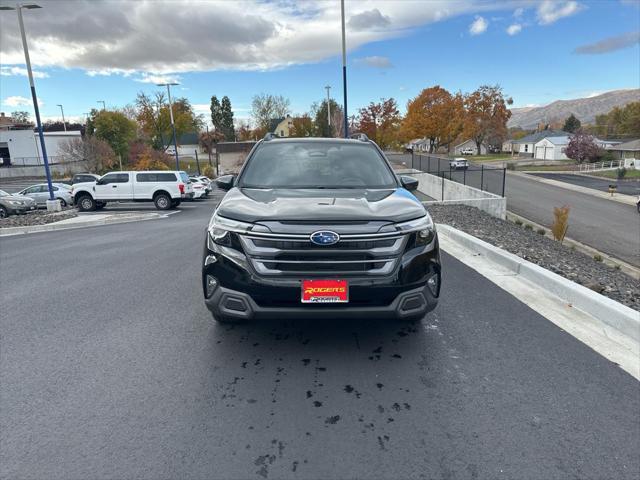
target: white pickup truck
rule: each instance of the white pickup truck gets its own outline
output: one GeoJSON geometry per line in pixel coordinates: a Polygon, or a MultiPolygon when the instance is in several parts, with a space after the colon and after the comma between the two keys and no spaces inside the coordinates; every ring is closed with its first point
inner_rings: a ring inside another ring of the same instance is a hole
{"type": "Polygon", "coordinates": [[[103,208],[108,202],[123,201],[146,202],[153,202],[157,209],[164,210],[178,206],[184,198],[192,198],[194,194],[192,185],[187,174],[182,171],[119,171],[105,174],[94,182],[75,183],[72,188],[72,194],[74,201],[80,211],[91,211],[103,208]]]}

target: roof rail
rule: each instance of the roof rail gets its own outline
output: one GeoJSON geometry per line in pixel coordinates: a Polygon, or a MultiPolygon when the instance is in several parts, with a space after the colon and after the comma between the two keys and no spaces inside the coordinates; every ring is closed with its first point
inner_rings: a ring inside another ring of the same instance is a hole
{"type": "Polygon", "coordinates": [[[264,141],[269,141],[275,138],[282,138],[275,133],[271,132],[267,132],[263,138],[264,141]]]}
{"type": "Polygon", "coordinates": [[[354,133],[349,136],[350,139],[354,139],[359,140],[364,142],[368,142],[370,140],[369,139],[366,134],[362,133],[354,133]]]}

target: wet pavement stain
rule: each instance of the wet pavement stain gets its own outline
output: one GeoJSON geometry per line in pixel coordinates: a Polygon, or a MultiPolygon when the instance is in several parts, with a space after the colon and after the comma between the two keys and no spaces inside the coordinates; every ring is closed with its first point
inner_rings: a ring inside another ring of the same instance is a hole
{"type": "Polygon", "coordinates": [[[337,423],[340,419],[341,418],[340,415],[336,415],[328,417],[325,420],[325,424],[329,425],[333,425],[337,423]]]}
{"type": "Polygon", "coordinates": [[[376,383],[376,387],[380,390],[385,386],[381,383],[376,383]]]}
{"type": "Polygon", "coordinates": [[[392,357],[397,359],[401,359],[403,357],[399,354],[393,354],[392,357]]]}
{"type": "Polygon", "coordinates": [[[307,392],[306,390],[306,398],[308,399],[312,397],[313,395],[312,391],[308,390],[307,392]]]}
{"type": "Polygon", "coordinates": [[[302,359],[303,364],[304,366],[308,366],[310,364],[311,360],[312,359],[304,358],[306,359],[302,359]]]}
{"type": "Polygon", "coordinates": [[[316,401],[313,402],[314,407],[321,407],[323,405],[322,402],[316,400],[316,401]]]}

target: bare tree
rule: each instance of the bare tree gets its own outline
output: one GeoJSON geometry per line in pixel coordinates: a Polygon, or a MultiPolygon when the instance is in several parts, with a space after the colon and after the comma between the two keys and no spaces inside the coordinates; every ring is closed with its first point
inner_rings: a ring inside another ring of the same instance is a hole
{"type": "Polygon", "coordinates": [[[252,104],[251,115],[257,128],[268,129],[270,120],[274,119],[283,118],[290,113],[290,100],[280,95],[279,96],[262,93],[253,97],[252,104]]]}
{"type": "Polygon", "coordinates": [[[113,167],[117,161],[115,153],[106,141],[100,139],[94,136],[87,136],[84,138],[73,138],[61,143],[59,147],[60,152],[67,162],[78,162],[82,161],[86,162],[88,170],[96,173],[105,171],[113,167]]]}

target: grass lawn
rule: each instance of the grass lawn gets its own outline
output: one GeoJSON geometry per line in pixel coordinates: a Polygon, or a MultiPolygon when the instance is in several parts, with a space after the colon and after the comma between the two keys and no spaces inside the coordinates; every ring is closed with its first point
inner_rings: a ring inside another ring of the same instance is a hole
{"type": "Polygon", "coordinates": [[[477,162],[507,161],[512,159],[510,154],[488,154],[484,155],[464,156],[472,161],[477,162]]]}
{"type": "MultiPolygon", "coordinates": [[[[606,170],[608,171],[594,172],[588,172],[589,175],[607,178],[610,179],[617,179],[617,170],[606,170]]],[[[625,175],[622,179],[640,179],[640,170],[627,170],[625,175]]]]}

